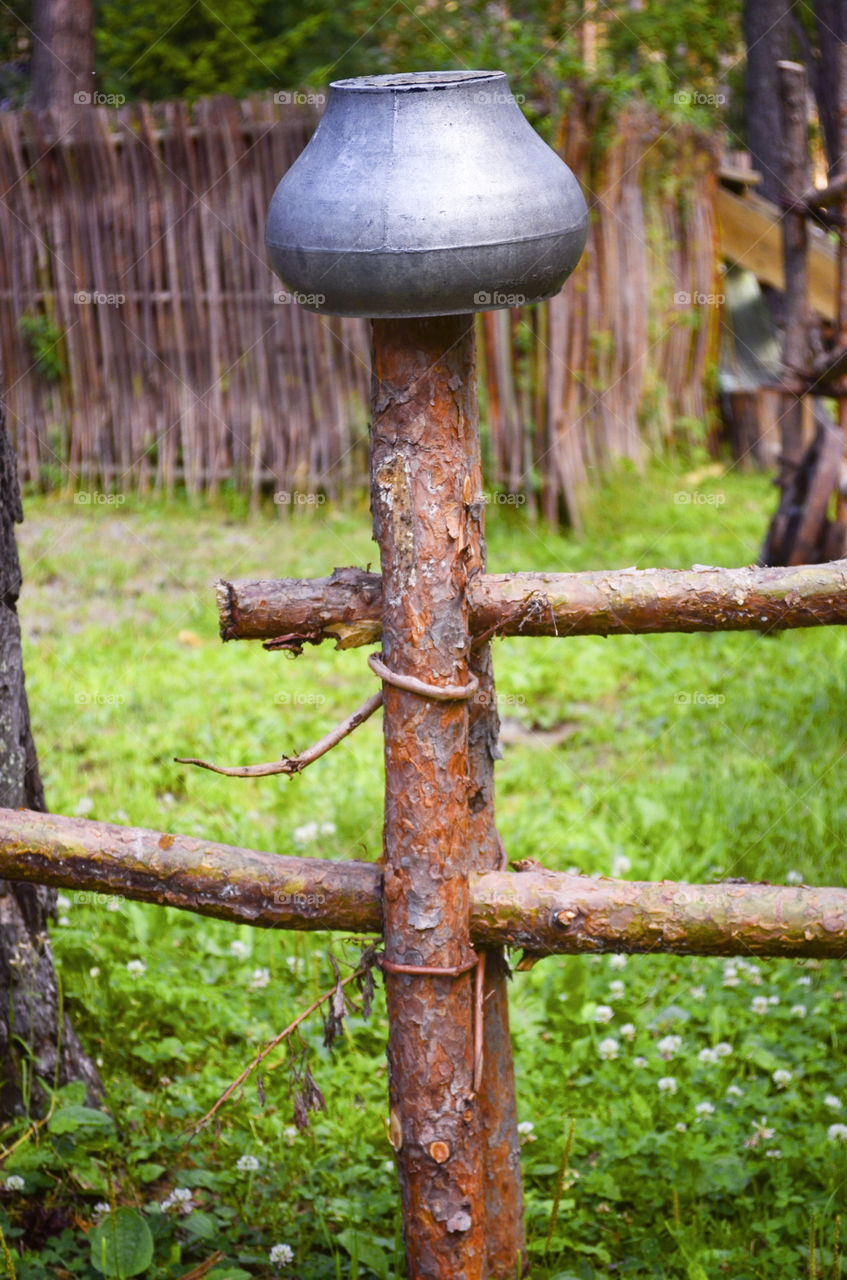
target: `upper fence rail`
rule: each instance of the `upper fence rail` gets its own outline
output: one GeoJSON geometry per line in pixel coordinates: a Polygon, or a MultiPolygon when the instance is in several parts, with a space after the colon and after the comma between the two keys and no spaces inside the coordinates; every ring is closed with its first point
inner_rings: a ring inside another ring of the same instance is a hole
{"type": "MultiPolygon", "coordinates": [[[[318,118],[314,106],[291,94],[260,97],[106,107],[80,105],[72,122],[32,111],[0,112],[0,345],[8,419],[25,483],[86,489],[214,489],[227,480],[256,497],[264,487],[283,505],[321,493],[333,499],[365,484],[370,352],[366,322],[308,314],[278,285],[266,261],[263,224],[274,187],[308,140],[318,118]]],[[[715,215],[716,157],[708,141],[685,127],[663,132],[643,110],[624,110],[600,159],[591,158],[591,107],[576,104],[558,126],[559,150],[584,185],[592,215],[585,258],[561,295],[543,305],[480,316],[480,374],[488,484],[517,505],[538,505],[547,518],[578,521],[580,492],[592,471],[621,456],[640,465],[649,453],[702,430],[711,409],[705,374],[715,353],[719,296],[715,215]]]]}

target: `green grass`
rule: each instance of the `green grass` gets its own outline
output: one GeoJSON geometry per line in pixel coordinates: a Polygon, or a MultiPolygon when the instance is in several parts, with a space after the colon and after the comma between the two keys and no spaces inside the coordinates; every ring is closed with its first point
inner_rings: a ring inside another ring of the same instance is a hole
{"type": "MultiPolygon", "coordinates": [[[[369,1022],[353,1016],[343,1042],[325,1051],[319,1020],[306,1025],[301,1043],[328,1104],[305,1136],[294,1133],[286,1063],[264,1073],[265,1106],[252,1081],[189,1146],[183,1134],[271,1036],[332,980],[327,949],[354,962],[358,947],[328,938],[270,934],[125,902],[89,906],[71,896],[53,933],[68,1006],[107,1083],[116,1126],[106,1131],[79,1114],[15,1150],[0,1174],[0,1220],[21,1277],[96,1277],[83,1227],[98,1200],[136,1207],[155,1238],[150,1277],[178,1277],[220,1248],[225,1257],[211,1276],[271,1276],[270,1247],[287,1242],[295,1257],[279,1274],[318,1278],[402,1274],[395,1191],[385,1131],[385,1014],[381,997],[369,1022]],[[194,1212],[158,1209],[174,1187],[192,1189],[194,1212]],[[54,1210],[53,1235],[46,1236],[34,1202],[54,1210]],[[2,1191],[4,1177],[23,1176],[25,1192],[2,1191]],[[245,1153],[260,1161],[254,1173],[235,1168],[245,1153]]],[[[841,1274],[831,1248],[843,1197],[846,1145],[826,1135],[846,1114],[824,1102],[828,1094],[847,1099],[841,964],[744,963],[727,979],[722,961],[638,956],[613,973],[608,958],[548,960],[511,984],[520,1117],[535,1127],[525,1135],[524,1164],[533,1276],[586,1279],[606,1274],[703,1280],[807,1276],[811,1216],[816,1214],[819,1275],[841,1274]],[[571,1167],[549,1253],[544,1245],[570,1116],[577,1120],[571,1167]],[[682,1037],[678,1052],[664,1060],[658,1048],[669,1033],[682,1037]],[[699,1051],[725,1041],[733,1051],[711,1063],[699,1051]],[[779,999],[757,1014],[751,1002],[760,995],[779,999]],[[613,1060],[598,1052],[605,1039],[618,1042],[613,1060]],[[597,1006],[612,1008],[611,1022],[595,1021],[597,1006]],[[662,1076],[674,1076],[676,1092],[658,1090],[662,1076]]],[[[183,753],[232,764],[271,759],[309,744],[375,688],[362,651],[308,650],[296,661],[251,645],[219,645],[212,583],[219,577],[324,575],[335,566],[378,561],[365,509],[242,517],[235,504],[128,503],[119,510],[31,500],[20,536],[25,585],[21,606],[29,696],[50,808],[284,852],[375,858],[381,851],[382,732],[378,717],[297,779],[229,780],[173,763],[183,753]],[[334,824],[336,832],[299,845],[294,832],[311,822],[334,824]]],[[[499,823],[509,856],[607,874],[629,861],[629,878],[706,879],[730,875],[779,880],[796,871],[809,883],[845,883],[845,636],[838,628],[770,637],[746,634],[496,641],[495,662],[506,732],[497,774],[499,823]]],[[[582,541],[525,521],[520,511],[489,507],[489,566],[493,572],[752,563],[775,500],[773,487],[759,477],[684,478],[663,469],[640,479],[625,472],[598,492],[582,541]]],[[[80,1102],[72,1088],[56,1105],[80,1102]]]]}

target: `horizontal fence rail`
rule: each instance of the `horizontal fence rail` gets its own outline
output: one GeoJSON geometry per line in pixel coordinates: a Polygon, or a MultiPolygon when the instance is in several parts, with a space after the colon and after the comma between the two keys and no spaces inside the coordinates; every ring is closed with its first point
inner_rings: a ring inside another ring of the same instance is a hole
{"type": "MultiPolygon", "coordinates": [[[[308,140],[317,118],[312,107],[260,97],[109,107],[80,106],[71,125],[42,112],[0,112],[0,343],[9,421],[26,483],[80,490],[214,490],[227,482],[254,496],[272,492],[281,508],[341,495],[365,484],[370,352],[366,321],[307,314],[273,278],[264,254],[264,219],[274,187],[308,140]]],[[[586,256],[563,293],[545,304],[479,316],[480,388],[486,426],[487,473],[496,495],[578,523],[580,494],[588,476],[616,457],[642,463],[650,452],[702,432],[711,407],[703,380],[717,332],[715,157],[706,139],[679,125],[666,134],[644,110],[624,110],[602,155],[591,152],[593,104],[576,104],[558,124],[558,149],[585,186],[592,215],[586,256]]]]}

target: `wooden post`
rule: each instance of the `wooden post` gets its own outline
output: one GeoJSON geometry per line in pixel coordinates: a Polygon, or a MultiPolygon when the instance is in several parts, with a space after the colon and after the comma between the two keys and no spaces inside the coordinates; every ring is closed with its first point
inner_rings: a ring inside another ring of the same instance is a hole
{"type": "MultiPolygon", "coordinates": [[[[838,279],[837,324],[833,347],[840,350],[847,346],[847,188],[844,189],[837,207],[840,214],[838,230],[838,279]]],[[[838,63],[837,156],[830,182],[847,182],[847,42],[839,40],[837,53],[838,63]]],[[[847,457],[847,374],[839,377],[838,422],[842,437],[842,446],[847,457]]],[[[842,494],[839,487],[837,506],[837,518],[847,524],[847,495],[842,494]]]]}
{"type": "MultiPolygon", "coordinates": [[[[806,371],[808,353],[807,299],[807,255],[808,233],[805,210],[798,208],[786,212],[782,221],[785,286],[783,319],[784,335],[782,360],[793,382],[806,371]]],[[[783,61],[777,64],[781,99],[785,153],[783,186],[786,200],[796,201],[809,186],[810,174],[808,150],[806,76],[804,67],[798,63],[783,61]]],[[[803,395],[786,393],[783,400],[781,423],[782,455],[779,482],[783,490],[792,482],[803,453],[803,395]]]]}
{"type": "MultiPolygon", "coordinates": [[[[384,904],[386,986],[389,1021],[389,1131],[397,1159],[410,1280],[483,1280],[485,1264],[485,1213],[478,1099],[475,1095],[473,1042],[474,972],[448,973],[465,968],[473,957],[469,935],[469,789],[467,700],[442,701],[397,687],[388,678],[383,686],[386,782],[384,841],[385,871],[384,904]],[[442,974],[399,972],[395,966],[449,971],[442,974]]],[[[371,504],[382,567],[382,660],[388,672],[433,686],[461,689],[472,685],[466,587],[470,554],[467,502],[472,445],[477,426],[473,317],[465,316],[373,321],[371,504]]]]}

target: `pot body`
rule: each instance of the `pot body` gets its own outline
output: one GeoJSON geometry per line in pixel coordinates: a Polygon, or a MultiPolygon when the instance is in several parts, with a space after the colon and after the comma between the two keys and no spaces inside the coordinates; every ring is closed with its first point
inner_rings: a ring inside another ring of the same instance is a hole
{"type": "Polygon", "coordinates": [[[429,72],[360,78],[332,83],[326,110],[310,142],[277,187],[268,214],[266,240],[272,268],[308,309],[345,316],[404,317],[463,313],[525,304],[555,295],[582,255],[589,219],[583,195],[571,171],[531,128],[513,97],[503,72],[429,72]]]}

